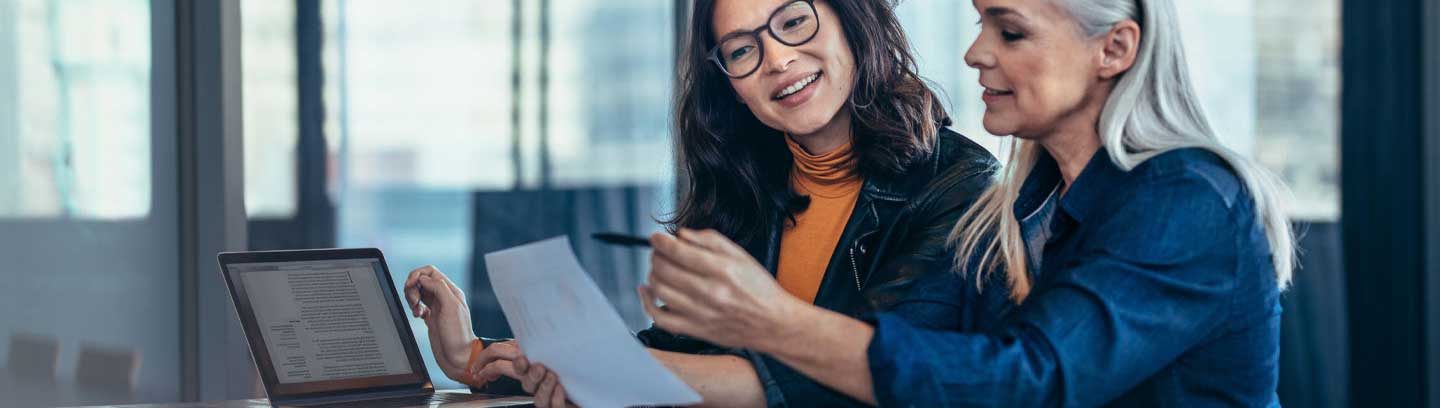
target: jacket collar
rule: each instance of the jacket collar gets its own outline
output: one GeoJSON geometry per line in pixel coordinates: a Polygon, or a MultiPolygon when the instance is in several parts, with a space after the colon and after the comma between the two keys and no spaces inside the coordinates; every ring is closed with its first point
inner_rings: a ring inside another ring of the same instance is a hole
{"type": "MultiPolygon", "coordinates": [[[[861,234],[877,227],[861,221],[868,215],[879,216],[872,204],[886,203],[886,211],[892,208],[900,208],[912,199],[906,189],[912,186],[902,181],[904,177],[872,177],[865,180],[851,216],[847,221],[846,226],[842,232],[842,238],[839,243],[843,244],[849,240],[844,238],[861,234]],[[863,227],[866,231],[859,231],[863,227]]],[[[778,252],[781,242],[785,219],[777,213],[772,215],[771,227],[767,238],[758,240],[744,247],[774,274],[778,265],[778,252]]],[[[837,245],[837,252],[843,245],[837,245]]]]}
{"type": "Polygon", "coordinates": [[[909,195],[905,193],[904,186],[892,180],[884,179],[867,178],[864,183],[861,192],[866,198],[871,199],[896,202],[904,202],[909,200],[909,195]]]}
{"type": "MultiPolygon", "coordinates": [[[[1101,147],[1092,157],[1075,181],[1060,201],[1060,209],[1076,221],[1083,223],[1085,219],[1124,179],[1126,172],[1115,165],[1105,149],[1101,147]]],[[[1022,186],[1013,208],[1017,217],[1022,220],[1037,211],[1049,196],[1063,181],[1056,162],[1047,152],[1041,149],[1039,159],[1022,186]]]]}
{"type": "MultiPolygon", "coordinates": [[[[928,177],[938,171],[937,165],[939,161],[932,158],[910,166],[901,173],[893,175],[867,175],[862,188],[862,194],[863,198],[902,203],[909,201],[932,177],[928,177]]],[[[941,154],[939,151],[931,154],[941,154]]]]}
{"type": "MultiPolygon", "coordinates": [[[[933,163],[937,160],[923,160],[931,165],[918,164],[910,166],[901,174],[889,176],[885,175],[870,175],[866,177],[851,217],[847,222],[839,244],[847,243],[847,238],[862,234],[877,227],[873,225],[862,226],[863,222],[859,222],[867,213],[879,218],[870,204],[887,203],[884,207],[886,212],[902,207],[912,199],[914,191],[925,186],[932,177],[927,176],[939,170],[933,163]],[[859,231],[862,227],[868,231],[859,231]]],[[[771,228],[768,237],[756,240],[743,246],[773,274],[778,266],[778,252],[782,237],[783,226],[785,221],[778,213],[772,214],[771,228]]],[[[841,250],[843,245],[837,245],[837,254],[841,250]]]]}

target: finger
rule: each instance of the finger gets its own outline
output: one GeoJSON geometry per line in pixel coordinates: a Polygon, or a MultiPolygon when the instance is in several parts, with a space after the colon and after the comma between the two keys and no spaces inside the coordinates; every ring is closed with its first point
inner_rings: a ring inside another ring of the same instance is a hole
{"type": "Polygon", "coordinates": [[[661,328],[677,334],[694,335],[693,327],[683,315],[678,314],[665,308],[660,308],[654,304],[655,295],[652,288],[643,285],[636,289],[642,300],[642,306],[651,317],[655,324],[661,328]]]}
{"type": "Polygon", "coordinates": [[[703,309],[699,302],[694,299],[690,293],[675,288],[666,284],[652,281],[648,288],[652,296],[659,299],[665,303],[666,311],[679,314],[692,314],[698,312],[703,309]]]}
{"type": "Polygon", "coordinates": [[[479,368],[467,373],[467,377],[475,384],[485,384],[496,380],[501,377],[519,378],[518,372],[515,372],[513,362],[506,360],[498,360],[482,366],[478,364],[479,368]]]}
{"type": "Polygon", "coordinates": [[[538,387],[543,380],[545,375],[548,371],[542,364],[530,364],[529,369],[522,374],[524,378],[522,381],[527,391],[533,394],[538,392],[538,387]]]}
{"type": "Polygon", "coordinates": [[[404,286],[411,286],[417,278],[425,273],[432,266],[427,265],[417,268],[413,269],[407,276],[404,286]]]}
{"type": "Polygon", "coordinates": [[[729,236],[725,236],[718,231],[714,231],[714,229],[706,229],[706,231],[700,231],[701,236],[705,237],[707,242],[710,242],[710,248],[738,257],[752,257],[748,251],[735,242],[729,236]]]}
{"type": "Polygon", "coordinates": [[[465,298],[464,293],[448,278],[449,277],[437,269],[432,267],[432,271],[429,276],[442,282],[445,284],[451,294],[463,304],[465,298]]]}
{"type": "Polygon", "coordinates": [[[654,234],[651,239],[653,250],[652,254],[663,258],[680,267],[680,269],[694,274],[707,275],[714,274],[717,269],[715,265],[724,265],[725,263],[709,250],[664,234],[654,234]]]}
{"type": "MultiPolygon", "coordinates": [[[[681,266],[662,256],[652,254],[651,264],[651,272],[647,280],[653,285],[663,285],[670,286],[672,290],[678,290],[685,293],[694,294],[701,294],[706,293],[708,288],[713,286],[707,279],[694,272],[687,271],[681,266]]],[[[666,297],[660,298],[669,301],[666,297]]]]}
{"type": "Polygon", "coordinates": [[[659,307],[655,305],[655,297],[653,294],[653,290],[647,285],[638,285],[636,290],[641,302],[642,307],[648,315],[650,315],[653,319],[656,314],[664,312],[659,307]]]}
{"type": "Polygon", "coordinates": [[[533,395],[538,384],[531,376],[534,367],[530,363],[527,357],[522,357],[514,360],[515,369],[520,378],[517,379],[521,382],[522,388],[527,394],[533,395]]]}
{"type": "Polygon", "coordinates": [[[522,355],[512,361],[515,367],[516,372],[522,376],[528,371],[529,367],[529,362],[528,358],[522,355]]]}
{"type": "Polygon", "coordinates": [[[711,250],[718,253],[728,254],[734,256],[748,256],[750,254],[728,237],[713,229],[697,230],[682,229],[682,234],[681,239],[689,241],[697,245],[711,250]]]}
{"type": "Polygon", "coordinates": [[[557,382],[554,393],[558,398],[558,405],[554,406],[565,407],[572,407],[575,405],[568,403],[568,396],[562,383],[557,382]]]}
{"type": "Polygon", "coordinates": [[[476,355],[476,360],[474,366],[484,366],[499,361],[512,361],[523,357],[523,353],[515,346],[506,341],[505,343],[495,343],[482,349],[480,353],[476,355]]]}
{"type": "Polygon", "coordinates": [[[460,304],[466,304],[464,292],[456,285],[453,282],[443,275],[441,275],[444,281],[451,290],[453,294],[460,302],[460,304]]]}
{"type": "Polygon", "coordinates": [[[421,308],[419,289],[408,282],[404,288],[404,294],[407,301],[407,305],[412,313],[412,317],[420,317],[420,306],[421,308]]]}
{"type": "Polygon", "coordinates": [[[553,404],[553,393],[557,379],[553,371],[546,370],[538,387],[533,399],[538,407],[544,406],[563,407],[563,400],[561,405],[553,404]]]}
{"type": "Polygon", "coordinates": [[[554,376],[553,371],[550,377],[555,380],[551,387],[550,392],[551,407],[566,407],[566,396],[558,380],[558,377],[554,376]]]}
{"type": "Polygon", "coordinates": [[[420,290],[418,286],[418,279],[429,271],[430,266],[425,266],[411,271],[406,280],[404,286],[404,290],[408,305],[411,307],[412,313],[415,317],[420,317],[420,313],[422,307],[420,290]]]}
{"type": "Polygon", "coordinates": [[[422,299],[425,299],[424,304],[428,309],[444,309],[458,306],[458,300],[452,294],[449,287],[440,279],[432,275],[420,277],[417,281],[421,291],[422,299]]]}
{"type": "Polygon", "coordinates": [[[522,377],[519,372],[515,370],[513,361],[507,360],[498,360],[485,365],[476,372],[471,375],[472,380],[478,384],[483,384],[491,382],[503,377],[507,377],[518,380],[522,377]]]}
{"type": "Polygon", "coordinates": [[[651,234],[650,241],[654,253],[667,254],[676,254],[677,252],[684,251],[694,246],[681,240],[675,235],[659,233],[651,234]]]}

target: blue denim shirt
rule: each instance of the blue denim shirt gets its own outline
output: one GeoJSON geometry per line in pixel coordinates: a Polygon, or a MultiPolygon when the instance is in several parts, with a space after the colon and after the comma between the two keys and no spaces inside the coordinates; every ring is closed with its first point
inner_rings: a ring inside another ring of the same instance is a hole
{"type": "MultiPolygon", "coordinates": [[[[1037,213],[1047,201],[1055,206],[1038,271],[1032,271],[1033,291],[1022,304],[1008,308],[1003,287],[992,278],[982,292],[973,291],[974,279],[950,278],[916,286],[917,304],[953,298],[972,311],[952,316],[890,311],[872,316],[877,329],[867,352],[876,396],[882,406],[1276,406],[1280,317],[1279,294],[1267,240],[1243,183],[1216,154],[1197,149],[1181,149],[1155,156],[1127,173],[1114,165],[1104,150],[1098,151],[1063,198],[1046,200],[1061,180],[1055,161],[1045,155],[1029,176],[1014,207],[1019,217],[1037,213]]],[[[1032,237],[1046,226],[1021,224],[1022,236],[1032,237]]]]}

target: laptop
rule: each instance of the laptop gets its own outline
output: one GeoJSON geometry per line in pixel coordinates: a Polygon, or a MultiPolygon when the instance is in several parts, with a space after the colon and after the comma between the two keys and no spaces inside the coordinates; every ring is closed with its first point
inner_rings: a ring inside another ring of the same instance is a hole
{"type": "Polygon", "coordinates": [[[466,406],[529,406],[529,398],[435,391],[382,254],[377,248],[219,253],[218,261],[272,406],[430,406],[462,403],[466,406]]]}

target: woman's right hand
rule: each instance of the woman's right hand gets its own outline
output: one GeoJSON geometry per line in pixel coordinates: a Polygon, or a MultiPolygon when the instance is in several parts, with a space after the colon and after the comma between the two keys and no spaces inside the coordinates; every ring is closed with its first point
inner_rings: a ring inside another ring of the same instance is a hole
{"type": "Polygon", "coordinates": [[[428,334],[435,360],[447,377],[465,384],[467,375],[465,371],[469,360],[471,342],[478,340],[471,327],[470,313],[463,292],[435,267],[428,265],[411,271],[405,283],[404,291],[413,316],[424,320],[428,329],[428,334]]]}

